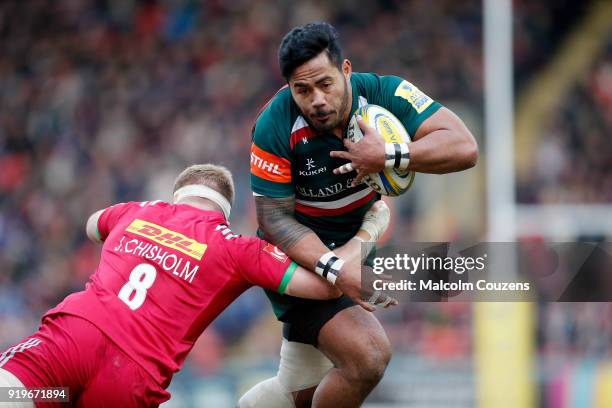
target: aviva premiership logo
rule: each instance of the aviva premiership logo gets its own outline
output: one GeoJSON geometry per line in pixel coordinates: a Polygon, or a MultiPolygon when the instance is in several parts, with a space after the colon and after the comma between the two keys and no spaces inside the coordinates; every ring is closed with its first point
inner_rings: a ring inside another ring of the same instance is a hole
{"type": "Polygon", "coordinates": [[[396,89],[395,95],[404,99],[409,102],[416,111],[420,114],[428,107],[433,103],[433,100],[415,86],[409,82],[404,80],[400,84],[396,89]]]}
{"type": "Polygon", "coordinates": [[[201,243],[182,234],[168,229],[162,226],[149,222],[138,219],[135,219],[126,229],[126,231],[143,237],[169,248],[174,249],[198,260],[201,260],[207,248],[207,244],[201,243]]]}

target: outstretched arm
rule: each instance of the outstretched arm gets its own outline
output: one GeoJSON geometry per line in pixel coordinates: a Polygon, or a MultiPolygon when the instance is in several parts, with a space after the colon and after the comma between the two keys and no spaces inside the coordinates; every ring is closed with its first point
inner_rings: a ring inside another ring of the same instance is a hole
{"type": "MultiPolygon", "coordinates": [[[[286,288],[285,294],[298,297],[312,299],[332,299],[340,296],[342,293],[337,287],[332,285],[322,278],[301,267],[298,267],[286,288]]],[[[355,237],[336,250],[336,254],[340,256],[348,262],[354,262],[360,265],[365,252],[360,248],[363,242],[370,242],[371,238],[370,234],[363,230],[359,230],[355,237]]],[[[380,293],[376,298],[375,305],[381,305],[386,308],[397,304],[396,300],[388,297],[386,294],[380,293]]],[[[376,309],[373,305],[360,299],[355,302],[367,310],[372,311],[376,309]]]]}
{"type": "MultiPolygon", "coordinates": [[[[313,299],[329,299],[339,297],[342,293],[339,289],[321,277],[302,267],[298,266],[286,290],[286,294],[297,297],[313,299]]],[[[369,242],[372,238],[369,233],[363,230],[359,230],[357,234],[343,246],[339,247],[335,250],[336,254],[349,262],[361,261],[362,254],[361,245],[363,241],[369,242]]]]}

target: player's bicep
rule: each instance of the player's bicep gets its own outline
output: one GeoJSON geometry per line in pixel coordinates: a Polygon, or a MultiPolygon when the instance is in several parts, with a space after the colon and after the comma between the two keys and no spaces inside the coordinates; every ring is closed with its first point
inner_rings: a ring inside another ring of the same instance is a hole
{"type": "Polygon", "coordinates": [[[251,147],[250,170],[251,188],[255,194],[263,195],[273,197],[286,197],[294,194],[291,171],[291,164],[289,160],[273,153],[267,151],[253,143],[251,147]]]}
{"type": "Polygon", "coordinates": [[[91,215],[88,219],[86,225],[86,235],[92,242],[97,243],[102,243],[103,241],[102,237],[99,231],[98,224],[99,219],[104,211],[105,210],[98,210],[91,215]]]}
{"type": "Polygon", "coordinates": [[[390,110],[403,124],[413,140],[417,139],[417,131],[425,121],[437,112],[443,106],[435,101],[413,84],[399,77],[388,76],[382,78],[385,96],[390,110]]]}
{"type": "Polygon", "coordinates": [[[239,237],[232,240],[228,248],[235,263],[237,270],[245,281],[252,285],[258,286],[283,293],[298,264],[293,263],[291,259],[277,247],[265,241],[255,237],[239,237]]]}
{"type": "Polygon", "coordinates": [[[453,131],[465,138],[472,140],[473,138],[470,131],[461,119],[449,109],[443,107],[437,111],[424,121],[422,123],[417,130],[413,140],[417,140],[428,134],[432,133],[439,130],[448,130],[453,131]]]}
{"type": "Polygon", "coordinates": [[[285,288],[284,293],[291,296],[309,299],[331,299],[339,297],[342,293],[336,288],[328,282],[319,276],[301,267],[297,267],[293,273],[285,288]]]}
{"type": "Polygon", "coordinates": [[[307,234],[312,231],[298,222],[294,217],[295,197],[274,198],[262,196],[257,196],[255,199],[258,224],[260,228],[265,234],[265,238],[277,245],[286,250],[290,248],[307,234]]]}

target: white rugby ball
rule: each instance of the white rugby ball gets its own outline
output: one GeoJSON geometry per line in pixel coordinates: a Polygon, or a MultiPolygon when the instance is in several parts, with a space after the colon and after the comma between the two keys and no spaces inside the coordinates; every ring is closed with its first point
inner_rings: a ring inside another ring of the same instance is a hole
{"type": "MultiPolygon", "coordinates": [[[[347,136],[351,142],[357,142],[363,138],[363,134],[357,122],[357,116],[361,116],[365,123],[376,130],[385,140],[385,142],[402,143],[411,143],[411,138],[401,122],[389,111],[381,106],[369,104],[359,108],[351,118],[347,132],[347,136]]],[[[408,170],[404,171],[399,171],[395,169],[384,169],[377,173],[371,173],[364,178],[364,182],[377,192],[384,195],[391,196],[397,196],[402,194],[408,190],[412,184],[416,172],[408,170]]]]}

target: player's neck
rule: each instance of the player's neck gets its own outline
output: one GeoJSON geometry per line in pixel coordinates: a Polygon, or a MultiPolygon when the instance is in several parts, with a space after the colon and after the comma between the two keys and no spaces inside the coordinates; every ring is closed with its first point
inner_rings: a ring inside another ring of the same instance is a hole
{"type": "Polygon", "coordinates": [[[332,133],[338,138],[342,140],[344,136],[344,131],[347,126],[349,121],[350,107],[347,109],[345,114],[343,114],[343,117],[340,123],[337,127],[333,129],[332,133]]]}
{"type": "Polygon", "coordinates": [[[217,204],[210,200],[202,197],[189,196],[181,199],[175,204],[186,204],[199,209],[207,211],[223,211],[217,204]]]}

